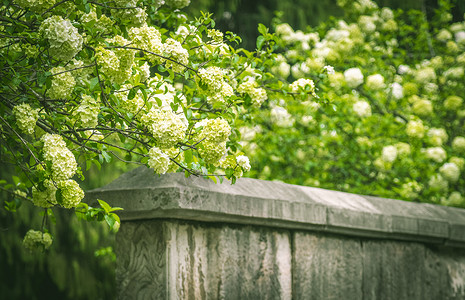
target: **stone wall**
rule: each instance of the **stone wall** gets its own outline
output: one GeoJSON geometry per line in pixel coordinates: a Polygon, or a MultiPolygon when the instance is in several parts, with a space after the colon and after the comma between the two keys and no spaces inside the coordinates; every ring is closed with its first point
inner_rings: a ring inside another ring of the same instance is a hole
{"type": "Polygon", "coordinates": [[[121,213],[122,223],[117,236],[117,286],[119,299],[447,299],[465,299],[465,211],[460,209],[371,197],[326,190],[251,179],[240,179],[234,186],[227,183],[215,184],[210,180],[194,177],[185,178],[183,174],[154,175],[150,169],[140,168],[123,175],[112,183],[88,193],[88,201],[102,199],[114,206],[125,207],[121,213]]]}

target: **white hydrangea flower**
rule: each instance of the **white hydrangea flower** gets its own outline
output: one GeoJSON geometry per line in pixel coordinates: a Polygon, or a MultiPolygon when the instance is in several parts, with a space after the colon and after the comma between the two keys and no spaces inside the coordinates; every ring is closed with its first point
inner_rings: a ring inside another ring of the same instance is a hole
{"type": "Polygon", "coordinates": [[[369,103],[365,101],[361,100],[359,100],[353,104],[353,111],[360,117],[366,117],[371,116],[371,107],[369,103]]]}
{"type": "Polygon", "coordinates": [[[180,141],[185,137],[187,126],[184,122],[183,119],[171,111],[164,110],[158,109],[154,109],[149,112],[141,117],[141,121],[143,125],[147,127],[150,132],[157,141],[158,145],[163,148],[170,148],[180,141]]]}
{"type": "Polygon", "coordinates": [[[207,94],[209,95],[213,95],[219,92],[221,92],[223,86],[224,78],[224,70],[218,67],[214,66],[210,66],[210,67],[200,69],[198,72],[202,82],[203,83],[207,86],[207,94]]]}
{"type": "Polygon", "coordinates": [[[70,180],[64,180],[57,183],[58,187],[61,191],[62,199],[61,205],[65,208],[73,208],[77,206],[81,201],[84,197],[84,193],[77,182],[74,180],[68,179],[70,180]]]}
{"type": "Polygon", "coordinates": [[[366,86],[370,89],[375,90],[379,90],[385,88],[384,77],[380,74],[375,74],[368,76],[366,82],[366,86]]]}
{"type": "Polygon", "coordinates": [[[170,157],[159,148],[157,147],[152,147],[149,151],[149,157],[148,164],[150,168],[154,169],[154,171],[158,174],[165,174],[168,170],[170,166],[170,157]]]}
{"type": "Polygon", "coordinates": [[[44,144],[43,151],[44,149],[44,159],[51,162],[52,179],[57,182],[71,178],[75,173],[77,169],[77,164],[74,156],[71,151],[67,148],[65,143],[60,135],[47,133],[42,136],[41,140],[44,144]]]}
{"type": "MultiPolygon", "coordinates": [[[[132,42],[132,46],[148,51],[152,52],[159,55],[163,55],[163,44],[161,38],[161,33],[154,27],[145,24],[140,27],[133,27],[128,30],[129,37],[132,42]]],[[[161,63],[161,59],[155,55],[147,54],[147,56],[151,62],[156,64],[161,63]]]]}
{"type": "Polygon", "coordinates": [[[294,120],[292,116],[285,108],[278,106],[274,106],[271,110],[271,121],[277,125],[277,126],[286,128],[289,127],[293,126],[294,122],[294,120]]]}
{"type": "Polygon", "coordinates": [[[409,155],[411,152],[411,148],[409,144],[403,142],[399,142],[394,145],[395,146],[397,150],[397,154],[400,156],[402,156],[409,155]]]}
{"type": "Polygon", "coordinates": [[[39,117],[38,113],[38,109],[32,109],[29,104],[23,103],[18,105],[14,106],[12,112],[15,117],[17,124],[21,131],[27,134],[33,134],[35,127],[37,121],[39,117]]]}
{"type": "Polygon", "coordinates": [[[440,163],[447,159],[447,154],[445,150],[441,147],[430,147],[425,150],[425,154],[427,158],[431,159],[436,162],[440,163]]]}
{"type": "Polygon", "coordinates": [[[250,170],[251,168],[250,162],[248,157],[243,155],[240,155],[236,157],[237,164],[246,172],[250,170]]]}
{"type": "Polygon", "coordinates": [[[460,32],[456,32],[454,36],[455,36],[455,41],[460,44],[461,44],[465,43],[465,31],[458,31],[460,32]]]}
{"type": "Polygon", "coordinates": [[[445,163],[439,170],[442,176],[446,179],[451,182],[457,182],[460,176],[460,170],[458,166],[454,163],[445,163]]]}
{"type": "Polygon", "coordinates": [[[407,123],[406,132],[408,136],[413,137],[419,138],[423,138],[425,133],[425,128],[422,121],[420,120],[412,120],[407,123]]]}
{"type": "Polygon", "coordinates": [[[398,69],[398,73],[402,75],[402,74],[406,74],[410,73],[411,70],[409,66],[405,65],[399,65],[398,69]]]}
{"type": "Polygon", "coordinates": [[[351,88],[355,88],[362,84],[364,81],[364,77],[360,69],[358,68],[349,68],[351,69],[347,69],[344,73],[344,76],[348,86],[351,88]]]}
{"type": "Polygon", "coordinates": [[[452,96],[448,96],[444,102],[444,108],[446,108],[448,110],[454,111],[458,109],[462,106],[463,100],[461,97],[454,95],[450,95],[452,96]]]}
{"type": "Polygon", "coordinates": [[[313,81],[314,80],[301,78],[293,82],[290,86],[292,92],[297,92],[306,91],[307,87],[308,88],[308,92],[312,94],[314,96],[316,96],[315,89],[315,85],[313,81]]]}
{"type": "Polygon", "coordinates": [[[81,127],[95,127],[98,122],[98,114],[100,110],[99,102],[92,97],[88,95],[82,95],[82,100],[78,108],[72,114],[75,119],[81,122],[81,127]]]}
{"type": "Polygon", "coordinates": [[[432,82],[436,80],[436,74],[434,68],[430,67],[426,67],[421,69],[420,69],[415,72],[415,80],[419,82],[424,84],[432,82]]]}
{"type": "Polygon", "coordinates": [[[216,143],[206,141],[201,144],[204,146],[199,149],[199,153],[205,162],[210,164],[214,164],[216,165],[221,158],[225,155],[226,151],[226,142],[216,143]]]}
{"type": "Polygon", "coordinates": [[[39,32],[49,43],[49,51],[52,56],[59,60],[68,61],[74,57],[82,49],[83,39],[77,30],[68,19],[64,19],[60,16],[55,15],[48,18],[40,25],[39,32]]]}
{"type": "Polygon", "coordinates": [[[453,150],[458,152],[461,153],[465,153],[465,137],[459,136],[457,138],[456,136],[452,142],[452,146],[453,150]]]}
{"type": "Polygon", "coordinates": [[[71,73],[66,71],[65,67],[57,67],[50,70],[51,74],[57,74],[52,77],[52,81],[50,89],[48,89],[46,95],[52,99],[69,99],[74,88],[76,84],[75,80],[71,73]]]}
{"type": "Polygon", "coordinates": [[[387,162],[394,162],[397,157],[397,149],[395,146],[391,145],[383,147],[382,152],[382,159],[387,162]]]}
{"type": "Polygon", "coordinates": [[[440,146],[448,140],[448,135],[444,128],[432,128],[430,130],[429,128],[427,135],[431,144],[435,146],[440,146]]]}
{"type": "Polygon", "coordinates": [[[182,72],[185,68],[185,67],[189,62],[189,54],[187,50],[182,47],[181,43],[171,38],[168,38],[163,45],[163,49],[165,56],[174,60],[175,62],[171,60],[163,60],[168,68],[172,68],[174,72],[182,72]]]}
{"type": "Polygon", "coordinates": [[[429,184],[431,190],[435,191],[439,191],[443,192],[448,190],[448,181],[441,176],[440,174],[436,174],[431,177],[428,183],[428,186],[429,184]]]}
{"type": "Polygon", "coordinates": [[[443,29],[439,31],[439,32],[436,36],[436,38],[440,41],[445,42],[452,39],[452,36],[451,32],[446,29],[443,29]]]}
{"type": "Polygon", "coordinates": [[[251,97],[252,103],[255,107],[260,107],[261,105],[267,98],[268,97],[265,89],[256,87],[258,86],[258,85],[256,81],[252,77],[248,77],[238,86],[237,91],[240,93],[246,93],[251,97]]]}
{"type": "Polygon", "coordinates": [[[31,228],[26,234],[23,240],[23,246],[27,249],[31,251],[37,250],[40,249],[48,249],[51,245],[53,241],[51,236],[49,233],[45,233],[40,231],[32,230],[31,228]]]}
{"type": "Polygon", "coordinates": [[[328,75],[331,75],[335,73],[334,67],[330,66],[331,65],[327,65],[323,67],[323,70],[327,72],[328,75]]]}
{"type": "Polygon", "coordinates": [[[413,103],[412,110],[416,115],[423,116],[428,116],[432,114],[433,110],[433,106],[431,101],[425,99],[421,99],[413,103]]]}
{"type": "Polygon", "coordinates": [[[391,84],[391,92],[392,96],[396,99],[399,99],[403,98],[403,87],[399,83],[395,82],[391,84]]]}
{"type": "Polygon", "coordinates": [[[32,201],[34,205],[44,208],[48,208],[53,206],[57,204],[56,197],[56,193],[57,189],[52,181],[48,179],[46,179],[43,184],[44,190],[40,191],[36,187],[32,187],[32,201]]]}
{"type": "Polygon", "coordinates": [[[196,123],[194,127],[195,128],[203,127],[198,134],[198,139],[207,141],[208,143],[212,143],[216,144],[221,143],[227,141],[231,132],[231,128],[228,122],[220,117],[215,119],[204,119],[201,121],[196,123]]]}

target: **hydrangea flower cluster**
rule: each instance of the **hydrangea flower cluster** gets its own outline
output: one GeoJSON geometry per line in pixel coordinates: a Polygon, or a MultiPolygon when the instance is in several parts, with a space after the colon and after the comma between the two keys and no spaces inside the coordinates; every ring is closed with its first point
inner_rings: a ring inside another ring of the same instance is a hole
{"type": "Polygon", "coordinates": [[[248,94],[250,97],[252,101],[252,105],[256,107],[260,107],[263,102],[268,99],[268,97],[265,89],[261,88],[258,87],[258,84],[253,77],[248,77],[237,87],[237,91],[240,93],[248,94]]]}
{"type": "Polygon", "coordinates": [[[65,208],[72,208],[77,206],[81,201],[84,197],[84,193],[77,182],[73,180],[69,179],[65,180],[59,181],[57,185],[61,192],[62,198],[62,200],[60,204],[65,208]]]}
{"type": "Polygon", "coordinates": [[[52,83],[50,88],[47,92],[46,95],[52,99],[69,99],[71,95],[76,84],[74,77],[63,67],[57,67],[53,68],[49,71],[53,74],[52,83]]]}
{"type": "Polygon", "coordinates": [[[447,159],[447,154],[445,150],[441,147],[430,147],[425,150],[425,153],[426,157],[438,163],[440,163],[447,159]]]}
{"type": "Polygon", "coordinates": [[[17,105],[13,108],[12,112],[15,117],[18,126],[24,133],[32,135],[34,131],[36,123],[39,117],[37,109],[32,109],[29,104],[25,103],[17,105]]]}
{"type": "Polygon", "coordinates": [[[73,117],[80,123],[82,127],[95,127],[98,122],[98,115],[100,108],[99,102],[91,96],[87,95],[82,95],[82,100],[79,106],[73,113],[73,117]]]}
{"type": "Polygon", "coordinates": [[[168,68],[172,68],[174,72],[182,72],[185,68],[189,61],[189,54],[187,50],[182,47],[181,43],[171,38],[168,38],[163,45],[163,50],[165,56],[172,59],[172,60],[169,59],[163,60],[168,68]]]}
{"type": "Polygon", "coordinates": [[[148,57],[151,62],[156,64],[161,62],[161,58],[156,55],[162,55],[163,51],[163,46],[160,32],[154,27],[145,24],[140,27],[134,27],[128,30],[129,37],[132,42],[131,46],[155,53],[155,55],[148,54],[148,57]]]}
{"type": "MultiPolygon", "coordinates": [[[[147,14],[145,10],[137,5],[138,1],[136,0],[115,0],[114,3],[120,9],[115,9],[111,10],[112,16],[116,19],[122,20],[125,23],[132,27],[132,26],[137,27],[145,24],[147,18],[147,14]]],[[[159,0],[155,1],[152,1],[151,4],[154,10],[163,4],[163,0],[159,0]]]]}
{"type": "Polygon", "coordinates": [[[460,174],[460,170],[458,166],[454,163],[445,163],[439,170],[442,176],[449,181],[453,183],[458,181],[460,174]]]}
{"type": "Polygon", "coordinates": [[[206,163],[212,164],[216,165],[221,158],[225,155],[227,149],[226,148],[226,142],[216,143],[210,143],[206,142],[201,144],[201,146],[198,151],[201,156],[206,163]]]}
{"type": "Polygon", "coordinates": [[[74,156],[71,151],[67,148],[65,143],[60,135],[47,133],[42,136],[41,140],[44,144],[43,150],[44,152],[44,160],[51,162],[52,179],[55,181],[59,181],[68,179],[74,175],[77,169],[77,164],[74,156]]]}
{"type": "Polygon", "coordinates": [[[40,207],[47,208],[51,207],[57,204],[56,197],[56,193],[57,189],[52,180],[48,179],[46,179],[43,183],[43,190],[39,190],[33,186],[32,191],[32,200],[33,204],[40,207]]]}
{"type": "Polygon", "coordinates": [[[349,68],[351,69],[347,69],[344,73],[345,80],[348,86],[352,88],[355,88],[362,84],[364,81],[364,77],[360,69],[358,68],[349,68]]]}
{"type": "Polygon", "coordinates": [[[369,103],[365,101],[361,100],[358,101],[354,103],[352,108],[355,113],[360,117],[366,117],[371,116],[371,107],[369,103]]]}
{"type": "Polygon", "coordinates": [[[315,97],[316,97],[315,89],[315,85],[313,80],[309,79],[299,78],[290,85],[290,90],[291,88],[292,92],[297,92],[306,91],[307,87],[308,87],[310,93],[315,97]]]}
{"type": "Polygon", "coordinates": [[[41,13],[50,8],[56,3],[56,0],[16,0],[15,3],[22,7],[27,9],[31,9],[33,11],[41,13]]]}
{"type": "Polygon", "coordinates": [[[92,22],[98,32],[101,32],[102,34],[106,34],[110,33],[115,22],[104,14],[103,14],[99,17],[98,17],[95,9],[92,9],[90,12],[81,16],[81,22],[85,24],[88,24],[92,22]]]}
{"type": "Polygon", "coordinates": [[[33,251],[37,249],[48,249],[51,245],[53,241],[51,236],[50,234],[46,232],[46,233],[39,231],[34,230],[30,229],[26,234],[23,240],[23,246],[27,249],[31,251],[33,251]]]}
{"type": "Polygon", "coordinates": [[[148,155],[150,157],[148,161],[148,164],[150,168],[154,169],[155,173],[160,174],[164,174],[168,171],[170,163],[170,157],[159,148],[157,147],[152,147],[149,151],[148,155]]]}
{"type": "Polygon", "coordinates": [[[220,93],[223,87],[224,77],[224,70],[220,68],[215,66],[210,66],[212,67],[203,68],[198,71],[201,81],[206,87],[206,91],[209,96],[212,96],[216,94],[216,93],[220,93]]]}
{"type": "Polygon", "coordinates": [[[380,74],[375,74],[367,77],[366,84],[367,88],[371,90],[379,90],[385,88],[384,77],[380,74]]]}
{"type": "Polygon", "coordinates": [[[59,16],[55,15],[47,19],[40,25],[39,32],[49,43],[50,46],[49,51],[55,58],[59,60],[68,61],[74,57],[82,48],[83,39],[76,28],[72,25],[70,21],[59,16]]]}
{"type": "Polygon", "coordinates": [[[207,100],[210,104],[215,105],[215,104],[222,105],[226,104],[228,98],[234,95],[234,91],[231,85],[228,83],[224,81],[222,85],[222,88],[220,92],[211,96],[207,96],[207,100]]]}
{"type": "Polygon", "coordinates": [[[423,138],[425,133],[425,128],[422,121],[420,120],[412,120],[407,123],[406,132],[408,136],[418,138],[423,138]]]}
{"type": "Polygon", "coordinates": [[[161,148],[170,148],[185,138],[187,127],[181,118],[173,112],[164,110],[154,109],[149,112],[141,117],[141,121],[143,125],[145,125],[156,140],[158,144],[161,148]]]}
{"type": "Polygon", "coordinates": [[[203,127],[198,134],[198,139],[203,140],[210,143],[221,143],[227,141],[229,136],[231,132],[231,128],[228,122],[220,117],[215,119],[205,119],[200,121],[196,123],[195,128],[203,127]]]}

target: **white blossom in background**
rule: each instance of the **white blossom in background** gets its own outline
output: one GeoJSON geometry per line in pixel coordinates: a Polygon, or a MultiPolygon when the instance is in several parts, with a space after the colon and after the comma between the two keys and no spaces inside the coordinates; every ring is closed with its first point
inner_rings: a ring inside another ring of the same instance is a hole
{"type": "Polygon", "coordinates": [[[360,69],[358,68],[349,68],[351,69],[347,69],[344,73],[345,80],[348,86],[352,88],[355,88],[362,84],[364,81],[364,77],[360,69]]]}
{"type": "Polygon", "coordinates": [[[408,122],[406,128],[406,132],[408,136],[418,138],[423,138],[425,133],[425,128],[422,121],[420,120],[412,120],[408,122]]]}
{"type": "Polygon", "coordinates": [[[383,147],[382,152],[382,159],[387,162],[394,162],[397,157],[397,149],[395,146],[391,145],[383,147]]]}
{"type": "Polygon", "coordinates": [[[272,122],[278,126],[281,127],[289,127],[293,126],[294,122],[294,120],[292,116],[285,108],[278,106],[274,106],[271,110],[271,114],[270,112],[272,122]]]}
{"type": "Polygon", "coordinates": [[[455,137],[452,142],[452,147],[454,151],[461,153],[465,153],[465,137],[459,136],[457,137],[455,137]]]}
{"type": "Polygon", "coordinates": [[[435,174],[437,175],[433,175],[429,180],[428,184],[431,190],[432,189],[434,191],[447,191],[448,189],[448,181],[441,176],[440,174],[435,174]]]}
{"type": "Polygon", "coordinates": [[[442,176],[449,181],[453,183],[458,181],[458,180],[460,176],[460,170],[458,166],[454,163],[445,163],[439,170],[442,176]]]}
{"type": "Polygon", "coordinates": [[[445,129],[441,128],[432,128],[428,130],[427,135],[430,143],[435,146],[440,146],[444,144],[448,139],[448,135],[445,129]]]}
{"type": "Polygon", "coordinates": [[[360,117],[366,117],[371,116],[371,107],[369,103],[365,101],[361,100],[359,100],[353,104],[353,111],[360,117]]]}
{"type": "Polygon", "coordinates": [[[391,92],[392,96],[396,99],[399,99],[403,98],[403,87],[399,83],[395,82],[391,84],[391,92]]]}
{"type": "Polygon", "coordinates": [[[370,89],[375,90],[379,90],[385,88],[384,77],[380,74],[375,74],[368,76],[366,82],[366,86],[370,89]]]}
{"type": "Polygon", "coordinates": [[[441,147],[429,147],[424,150],[426,157],[438,163],[440,163],[447,159],[447,154],[445,150],[441,147]]]}

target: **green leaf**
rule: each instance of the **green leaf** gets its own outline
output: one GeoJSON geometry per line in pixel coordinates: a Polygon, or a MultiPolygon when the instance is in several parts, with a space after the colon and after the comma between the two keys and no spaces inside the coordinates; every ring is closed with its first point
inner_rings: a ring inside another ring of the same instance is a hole
{"type": "Polygon", "coordinates": [[[256,46],[259,51],[262,47],[265,41],[265,37],[264,36],[260,36],[257,38],[256,45],[256,46]]]}
{"type": "Polygon", "coordinates": [[[98,199],[97,201],[99,202],[100,206],[104,209],[106,213],[110,213],[111,211],[111,206],[107,203],[105,201],[98,199]]]}
{"type": "Polygon", "coordinates": [[[258,24],[258,29],[259,33],[263,34],[261,35],[266,35],[268,32],[268,28],[266,26],[261,23],[258,24]]]}
{"type": "Polygon", "coordinates": [[[116,220],[115,219],[112,215],[105,215],[104,218],[107,223],[111,229],[112,228],[113,228],[114,225],[116,220]]]}
{"type": "Polygon", "coordinates": [[[107,163],[110,163],[112,159],[112,158],[106,151],[102,151],[101,153],[107,163]]]}
{"type": "Polygon", "coordinates": [[[136,95],[138,87],[135,87],[130,90],[127,99],[128,97],[128,100],[134,99],[134,98],[136,95]]]}
{"type": "Polygon", "coordinates": [[[90,82],[90,91],[94,91],[99,84],[99,82],[98,77],[95,77],[91,79],[90,82]]]}

